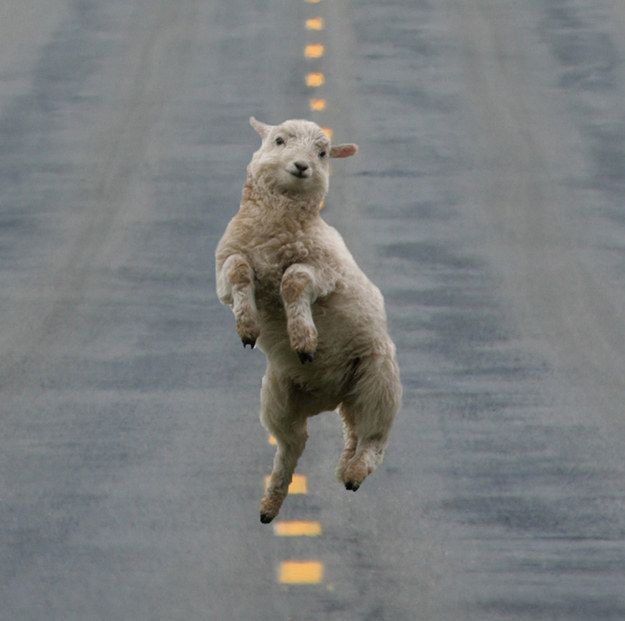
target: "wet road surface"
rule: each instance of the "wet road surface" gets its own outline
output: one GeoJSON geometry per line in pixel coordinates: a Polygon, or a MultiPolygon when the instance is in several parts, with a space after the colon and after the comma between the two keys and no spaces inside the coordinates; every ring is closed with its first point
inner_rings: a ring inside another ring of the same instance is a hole
{"type": "Polygon", "coordinates": [[[133,619],[526,620],[625,619],[625,333],[622,310],[625,306],[625,8],[614,0],[444,0],[440,2],[250,2],[29,0],[5,3],[0,18],[0,410],[0,619],[133,619]],[[331,413],[313,420],[298,472],[306,477],[307,493],[288,496],[279,518],[318,523],[317,536],[283,537],[258,522],[258,503],[274,452],[257,420],[262,354],[241,349],[230,314],[214,295],[213,250],[238,201],[246,163],[258,142],[246,119],[252,114],[268,123],[305,116],[333,130],[335,140],[359,143],[359,157],[336,163],[324,217],[341,231],[358,262],[385,293],[391,331],[398,346],[405,397],[384,465],[353,495],[333,478],[341,443],[338,417],[331,413]],[[309,560],[320,572],[312,585],[282,584],[281,562],[309,560]],[[308,72],[323,72],[324,84],[313,89],[304,80],[308,72]],[[320,58],[305,58],[304,45],[324,44],[320,58]],[[311,110],[310,99],[324,100],[325,110],[311,110]]]}

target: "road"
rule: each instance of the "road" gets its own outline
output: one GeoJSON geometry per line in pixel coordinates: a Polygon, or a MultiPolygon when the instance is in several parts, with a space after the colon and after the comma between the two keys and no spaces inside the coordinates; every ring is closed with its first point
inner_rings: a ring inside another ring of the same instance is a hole
{"type": "Polygon", "coordinates": [[[481,0],[321,2],[287,1],[210,3],[197,0],[13,0],[0,7],[0,595],[0,620],[385,620],[394,621],[605,620],[625,619],[625,331],[622,318],[625,305],[625,7],[615,0],[481,0]],[[340,450],[340,426],[333,412],[311,420],[309,443],[298,468],[309,490],[288,498],[279,517],[317,523],[318,536],[284,537],[258,522],[258,503],[274,452],[258,422],[258,391],[264,365],[261,353],[242,350],[230,314],[214,295],[213,250],[237,205],[245,167],[258,140],[246,120],[252,114],[267,123],[306,116],[333,130],[335,140],[359,143],[359,157],[336,163],[324,217],[340,230],[360,264],[385,294],[391,332],[398,346],[405,396],[384,465],[354,494],[341,489],[332,472],[340,450]],[[313,584],[283,584],[279,568],[288,561],[310,560],[320,572],[313,584]],[[306,59],[304,46],[322,42],[322,56],[306,59]],[[324,85],[307,87],[308,72],[324,73],[324,85]],[[309,110],[311,98],[325,100],[325,110],[309,110]]]}

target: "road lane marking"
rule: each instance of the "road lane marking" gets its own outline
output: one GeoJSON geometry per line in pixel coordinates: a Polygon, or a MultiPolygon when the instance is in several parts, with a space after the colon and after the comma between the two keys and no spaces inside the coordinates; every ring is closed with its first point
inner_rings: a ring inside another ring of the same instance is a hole
{"type": "Polygon", "coordinates": [[[325,78],[323,73],[319,72],[312,72],[307,74],[305,79],[306,81],[306,85],[311,88],[318,87],[322,86],[325,82],[325,78]]]}
{"type": "Polygon", "coordinates": [[[323,564],[317,561],[285,561],[280,564],[278,572],[278,581],[282,584],[319,584],[323,579],[324,569],[323,564]]]}
{"type": "MultiPolygon", "coordinates": [[[[291,585],[315,585],[322,582],[324,574],[324,564],[315,560],[287,560],[280,562],[277,572],[277,579],[280,584],[291,585]]],[[[274,535],[280,537],[319,537],[322,531],[320,522],[308,520],[281,520],[274,523],[273,528],[274,535]]],[[[288,494],[308,494],[307,476],[294,474],[288,489],[288,494]]],[[[304,46],[304,55],[306,59],[318,59],[323,57],[325,53],[325,46],[321,43],[311,43],[304,46]]],[[[310,71],[305,76],[306,85],[310,88],[317,88],[323,86],[326,80],[324,74],[318,71],[310,71]]],[[[325,27],[325,23],[322,17],[314,17],[305,20],[305,28],[310,31],[322,31],[325,27]]],[[[322,98],[314,98],[309,100],[309,107],[311,111],[320,112],[326,110],[326,100],[322,98]]],[[[332,136],[332,130],[327,127],[322,129],[325,136],[330,140],[332,136]]],[[[270,445],[276,446],[277,442],[275,437],[269,433],[268,440],[270,445]]],[[[265,491],[270,483],[270,476],[265,476],[265,491]]],[[[321,0],[305,0],[310,4],[317,4],[321,0]]],[[[321,209],[326,205],[322,200],[321,209]]]]}
{"type": "MultiPolygon", "coordinates": [[[[301,494],[303,495],[308,493],[307,477],[303,475],[294,474],[291,484],[289,485],[288,492],[290,494],[301,494]]],[[[269,474],[264,478],[265,490],[268,488],[270,478],[269,474]]]]}
{"type": "Polygon", "coordinates": [[[309,103],[310,110],[319,112],[320,111],[324,111],[326,108],[326,100],[322,98],[316,98],[310,100],[309,103]]]}
{"type": "Polygon", "coordinates": [[[305,21],[305,26],[307,30],[315,31],[319,31],[323,30],[325,26],[323,18],[319,17],[310,18],[305,21]]]}
{"type": "Polygon", "coordinates": [[[304,50],[304,54],[306,58],[311,59],[316,59],[320,58],[324,55],[325,51],[325,46],[320,43],[312,43],[314,44],[309,44],[305,46],[304,50]]]}
{"type": "Polygon", "coordinates": [[[315,537],[321,535],[321,524],[316,521],[307,521],[295,520],[293,521],[281,521],[274,523],[274,535],[282,537],[298,537],[302,536],[311,537],[315,537]]]}

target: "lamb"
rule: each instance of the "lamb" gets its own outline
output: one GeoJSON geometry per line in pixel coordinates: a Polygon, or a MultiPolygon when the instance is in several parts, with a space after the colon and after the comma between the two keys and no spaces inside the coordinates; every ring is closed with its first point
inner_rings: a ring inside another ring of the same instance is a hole
{"type": "Polygon", "coordinates": [[[343,424],[344,447],[337,468],[337,477],[348,490],[356,491],[382,461],[392,423],[400,405],[402,391],[394,345],[388,334],[383,297],[357,265],[339,233],[319,216],[329,180],[329,158],[346,158],[358,152],[355,144],[332,145],[317,124],[304,120],[289,120],[274,127],[250,118],[250,123],[263,140],[247,168],[240,209],[228,225],[216,251],[216,286],[219,300],[233,310],[236,330],[245,348],[258,346],[268,359],[260,396],[262,425],[276,438],[277,446],[271,476],[260,506],[260,521],[267,524],[277,515],[288,492],[293,473],[307,438],[307,417],[338,408],[343,424]]]}

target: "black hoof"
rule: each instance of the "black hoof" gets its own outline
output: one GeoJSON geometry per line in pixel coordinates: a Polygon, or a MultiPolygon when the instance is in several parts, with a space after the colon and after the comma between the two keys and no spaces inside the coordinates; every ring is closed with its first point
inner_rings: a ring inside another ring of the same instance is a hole
{"type": "Polygon", "coordinates": [[[261,513],[260,515],[260,519],[261,523],[266,524],[270,523],[273,519],[274,516],[271,516],[265,513],[261,513]]]}
{"type": "Polygon", "coordinates": [[[243,347],[245,348],[249,345],[251,349],[254,349],[256,341],[255,339],[250,339],[244,338],[246,339],[242,339],[243,347]]]}
{"type": "Polygon", "coordinates": [[[358,490],[360,486],[360,484],[351,481],[347,481],[345,484],[346,489],[350,491],[354,491],[354,492],[358,490]]]}
{"type": "Polygon", "coordinates": [[[298,352],[298,355],[301,363],[304,364],[308,363],[312,363],[314,359],[314,353],[304,352],[298,352]]]}

